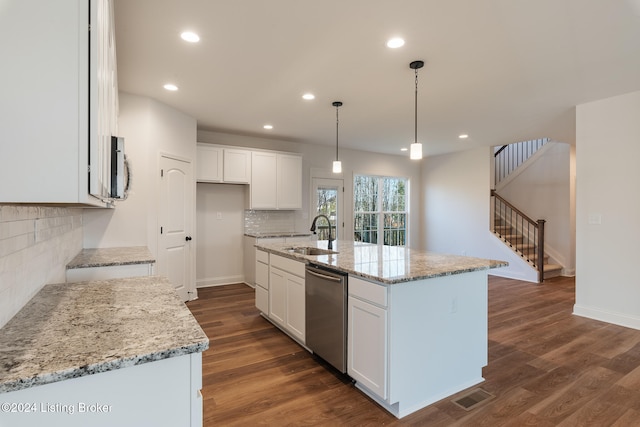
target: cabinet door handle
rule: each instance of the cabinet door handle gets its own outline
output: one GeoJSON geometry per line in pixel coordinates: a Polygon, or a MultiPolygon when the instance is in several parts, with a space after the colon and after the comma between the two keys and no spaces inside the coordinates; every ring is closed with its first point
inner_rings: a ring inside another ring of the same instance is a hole
{"type": "Polygon", "coordinates": [[[187,241],[191,241],[192,239],[192,237],[190,236],[186,236],[185,240],[187,241]]]}

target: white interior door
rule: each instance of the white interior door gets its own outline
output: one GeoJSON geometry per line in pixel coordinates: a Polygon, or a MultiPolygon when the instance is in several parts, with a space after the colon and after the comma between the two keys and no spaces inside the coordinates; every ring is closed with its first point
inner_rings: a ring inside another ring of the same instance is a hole
{"type": "MultiPolygon", "coordinates": [[[[342,179],[312,178],[312,203],[311,212],[313,217],[319,214],[324,214],[330,218],[331,224],[334,228],[336,234],[331,237],[336,240],[340,239],[345,240],[344,231],[343,198],[344,198],[344,183],[342,179]]],[[[318,236],[318,240],[328,240],[328,229],[324,220],[318,220],[316,229],[318,236]]]]}
{"type": "Polygon", "coordinates": [[[185,301],[196,298],[195,282],[192,277],[193,257],[191,244],[193,229],[193,211],[194,207],[192,167],[191,162],[162,155],[160,161],[160,202],[158,218],[159,222],[160,234],[158,241],[158,273],[167,277],[174,285],[181,298],[185,301]]]}

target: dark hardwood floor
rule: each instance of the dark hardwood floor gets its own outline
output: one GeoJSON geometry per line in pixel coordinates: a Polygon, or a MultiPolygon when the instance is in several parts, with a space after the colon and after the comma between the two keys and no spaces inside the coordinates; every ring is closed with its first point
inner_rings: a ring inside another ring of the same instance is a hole
{"type": "Polygon", "coordinates": [[[483,373],[486,380],[480,387],[495,396],[467,412],[450,401],[456,396],[441,401],[399,420],[388,413],[360,392],[346,379],[336,374],[260,316],[254,305],[254,290],[243,284],[199,289],[199,299],[187,304],[210,339],[210,348],[203,355],[204,426],[288,425],[367,426],[390,425],[441,426],[640,426],[640,331],[571,315],[576,287],[572,278],[554,278],[541,285],[489,276],[489,363],[483,373]]]}

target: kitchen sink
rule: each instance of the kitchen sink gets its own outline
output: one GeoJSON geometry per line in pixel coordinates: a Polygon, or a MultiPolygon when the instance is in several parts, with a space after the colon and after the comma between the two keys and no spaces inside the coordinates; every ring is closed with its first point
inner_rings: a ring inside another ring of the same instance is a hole
{"type": "Polygon", "coordinates": [[[337,254],[338,252],[326,249],[319,248],[315,247],[291,247],[284,250],[291,252],[303,255],[308,255],[313,256],[322,255],[337,254]]]}

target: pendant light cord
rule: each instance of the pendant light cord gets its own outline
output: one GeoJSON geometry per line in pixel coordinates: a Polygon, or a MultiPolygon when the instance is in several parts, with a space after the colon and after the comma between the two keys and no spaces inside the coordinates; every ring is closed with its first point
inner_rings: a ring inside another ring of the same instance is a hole
{"type": "Polygon", "coordinates": [[[418,96],[418,70],[417,68],[413,71],[415,71],[415,102],[414,115],[415,113],[414,122],[414,143],[417,143],[417,108],[418,102],[417,104],[418,96]]]}
{"type": "Polygon", "coordinates": [[[338,135],[339,123],[339,119],[338,112],[339,108],[337,105],[336,110],[336,161],[338,161],[338,135]]]}

